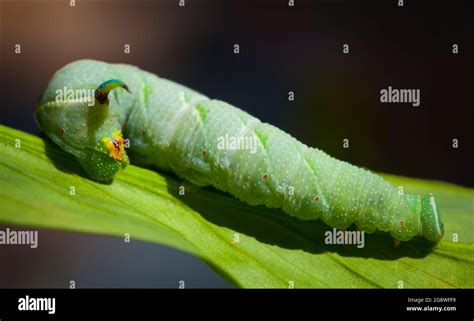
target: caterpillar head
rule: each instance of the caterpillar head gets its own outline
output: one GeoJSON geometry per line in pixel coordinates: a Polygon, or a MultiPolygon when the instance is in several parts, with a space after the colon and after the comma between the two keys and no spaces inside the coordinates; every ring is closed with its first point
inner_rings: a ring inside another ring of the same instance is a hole
{"type": "Polygon", "coordinates": [[[96,89],[88,89],[80,84],[76,84],[71,88],[66,86],[58,88],[56,77],[60,78],[63,74],[59,74],[52,79],[45,93],[41,98],[35,109],[35,115],[38,125],[49,138],[67,152],[75,156],[90,177],[99,181],[109,181],[121,169],[125,167],[129,162],[125,149],[125,141],[122,135],[120,123],[116,113],[109,112],[109,92],[116,88],[122,88],[129,91],[127,86],[122,81],[114,79],[103,82],[96,89]]]}

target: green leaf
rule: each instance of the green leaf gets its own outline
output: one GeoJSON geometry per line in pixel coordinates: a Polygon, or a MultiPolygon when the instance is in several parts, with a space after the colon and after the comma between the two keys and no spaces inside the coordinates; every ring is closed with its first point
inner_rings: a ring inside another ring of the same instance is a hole
{"type": "Polygon", "coordinates": [[[244,287],[288,287],[291,283],[296,287],[383,287],[396,288],[403,283],[403,287],[474,287],[474,235],[473,231],[474,190],[444,183],[432,182],[385,175],[387,179],[411,193],[434,193],[441,209],[446,231],[443,241],[433,248],[432,244],[422,239],[403,242],[396,248],[392,246],[393,240],[388,234],[379,232],[365,236],[365,248],[359,249],[353,245],[328,246],[324,242],[324,233],[331,228],[318,221],[299,221],[277,210],[249,206],[226,194],[211,188],[199,189],[173,176],[142,168],[130,166],[119,174],[110,185],[90,181],[75,160],[48,141],[4,126],[0,126],[0,223],[40,228],[57,229],[122,237],[127,233],[134,239],[164,244],[198,256],[236,285],[244,287]],[[185,196],[178,195],[180,185],[185,186],[185,196]],[[452,243],[455,232],[459,241],[452,243]]]}

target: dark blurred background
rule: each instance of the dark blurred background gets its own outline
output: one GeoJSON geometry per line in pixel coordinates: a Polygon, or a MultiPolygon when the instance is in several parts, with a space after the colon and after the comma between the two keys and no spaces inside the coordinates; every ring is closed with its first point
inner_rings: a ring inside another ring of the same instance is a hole
{"type": "MultiPolygon", "coordinates": [[[[132,64],[195,89],[210,97],[224,100],[288,132],[308,145],[317,147],[340,159],[381,172],[450,182],[470,187],[474,186],[473,110],[474,34],[474,1],[404,1],[404,7],[397,7],[397,1],[313,1],[295,0],[295,7],[288,7],[288,0],[261,1],[186,0],[186,7],[180,7],[177,1],[77,1],[72,8],[67,1],[1,1],[1,123],[35,134],[39,134],[32,112],[36,101],[57,69],[74,60],[87,58],[132,64]],[[421,90],[421,105],[380,103],[380,90],[388,87],[421,90]],[[459,45],[459,54],[452,54],[452,44],[459,45]],[[459,139],[459,149],[452,148],[452,139],[459,139]],[[349,44],[350,54],[343,54],[343,44],[349,44]],[[288,101],[288,91],[294,91],[295,101],[288,101]],[[15,44],[21,44],[21,54],[15,54],[15,44]],[[343,148],[343,139],[349,139],[350,148],[343,148]],[[124,44],[130,44],[130,54],[124,53],[124,44]],[[240,45],[240,54],[234,54],[234,44],[240,45]]],[[[230,285],[199,260],[181,252],[160,246],[136,242],[127,245],[112,238],[59,232],[40,231],[40,246],[37,250],[0,247],[0,287],[64,287],[72,279],[81,287],[177,287],[180,279],[191,287],[226,287],[230,285]]]]}

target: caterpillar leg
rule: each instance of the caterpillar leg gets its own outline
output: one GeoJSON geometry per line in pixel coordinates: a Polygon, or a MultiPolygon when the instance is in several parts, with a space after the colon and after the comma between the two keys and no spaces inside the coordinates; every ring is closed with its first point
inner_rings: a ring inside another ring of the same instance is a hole
{"type": "Polygon", "coordinates": [[[401,241],[397,239],[394,239],[393,242],[393,246],[394,248],[398,248],[400,244],[401,241]]]}

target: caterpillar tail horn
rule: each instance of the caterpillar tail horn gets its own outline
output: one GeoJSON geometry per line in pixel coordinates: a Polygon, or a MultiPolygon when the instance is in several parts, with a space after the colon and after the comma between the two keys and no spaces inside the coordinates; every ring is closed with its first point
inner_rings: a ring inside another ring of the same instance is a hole
{"type": "Polygon", "coordinates": [[[108,95],[110,91],[118,87],[122,87],[130,93],[130,91],[128,87],[125,83],[120,80],[116,79],[110,79],[100,84],[95,90],[95,99],[102,105],[108,105],[109,103],[108,95]]]}

